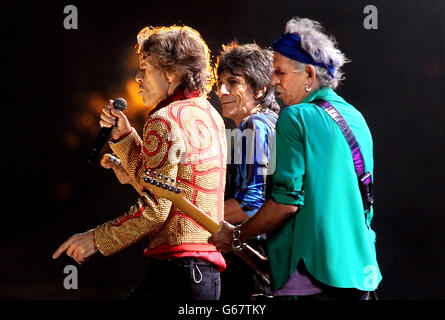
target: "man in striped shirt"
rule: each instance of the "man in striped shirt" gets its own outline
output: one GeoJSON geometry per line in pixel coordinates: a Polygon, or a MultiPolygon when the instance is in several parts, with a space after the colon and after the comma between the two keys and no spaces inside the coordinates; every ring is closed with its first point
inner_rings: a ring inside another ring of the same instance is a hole
{"type": "MultiPolygon", "coordinates": [[[[225,202],[224,219],[233,224],[240,223],[256,213],[266,200],[266,182],[273,173],[275,168],[275,162],[273,157],[275,138],[275,125],[278,117],[279,107],[275,100],[274,91],[270,84],[273,68],[273,55],[271,51],[262,49],[255,44],[239,45],[232,43],[223,47],[222,53],[218,59],[217,69],[218,79],[218,95],[222,104],[223,116],[235,121],[236,129],[227,131],[228,144],[227,179],[225,202]]],[[[222,275],[221,298],[250,298],[255,294],[270,295],[269,287],[263,278],[232,253],[226,253],[225,257],[229,267],[222,275]]],[[[261,236],[250,240],[249,244],[261,253],[265,255],[265,237],[261,236]]]]}

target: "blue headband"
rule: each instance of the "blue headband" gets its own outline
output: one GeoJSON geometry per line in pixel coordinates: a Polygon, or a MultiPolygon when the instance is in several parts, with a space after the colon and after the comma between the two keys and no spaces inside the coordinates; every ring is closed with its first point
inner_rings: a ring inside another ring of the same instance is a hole
{"type": "Polygon", "coordinates": [[[273,50],[281,54],[286,57],[302,63],[314,65],[318,66],[323,67],[329,70],[331,77],[334,78],[335,74],[335,69],[331,61],[329,65],[320,62],[316,62],[311,55],[306,52],[301,46],[301,38],[299,35],[292,33],[284,33],[279,40],[273,42],[273,50]]]}

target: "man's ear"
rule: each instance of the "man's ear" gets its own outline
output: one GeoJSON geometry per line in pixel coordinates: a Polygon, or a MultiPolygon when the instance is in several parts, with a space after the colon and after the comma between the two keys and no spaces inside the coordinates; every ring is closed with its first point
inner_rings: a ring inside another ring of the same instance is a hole
{"type": "Polygon", "coordinates": [[[306,75],[308,80],[310,80],[310,84],[315,83],[316,79],[316,71],[314,66],[310,64],[307,64],[305,69],[306,75]]]}
{"type": "Polygon", "coordinates": [[[167,80],[169,84],[173,84],[177,82],[179,82],[181,74],[176,70],[169,72],[165,72],[165,75],[167,80]]]}
{"type": "Polygon", "coordinates": [[[254,97],[257,100],[261,98],[265,93],[267,91],[267,87],[264,87],[264,88],[257,91],[254,97]]]}
{"type": "Polygon", "coordinates": [[[181,75],[179,72],[175,71],[171,72],[165,72],[165,76],[168,83],[168,95],[170,95],[174,93],[180,83],[181,79],[181,75]]]}
{"type": "Polygon", "coordinates": [[[176,78],[175,73],[166,72],[165,75],[168,83],[170,84],[174,82],[175,78],[176,78]]]}

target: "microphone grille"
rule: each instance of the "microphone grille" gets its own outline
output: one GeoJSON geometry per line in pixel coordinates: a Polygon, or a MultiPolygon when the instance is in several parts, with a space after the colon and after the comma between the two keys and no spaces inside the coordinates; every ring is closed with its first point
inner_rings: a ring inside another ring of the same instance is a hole
{"type": "Polygon", "coordinates": [[[127,103],[125,99],[121,98],[116,98],[113,103],[113,107],[118,110],[123,111],[126,109],[127,105],[127,103]]]}

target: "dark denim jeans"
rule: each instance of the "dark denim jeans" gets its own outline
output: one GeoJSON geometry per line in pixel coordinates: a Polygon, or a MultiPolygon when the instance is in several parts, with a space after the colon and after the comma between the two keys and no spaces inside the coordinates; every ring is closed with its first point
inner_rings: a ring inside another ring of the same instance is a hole
{"type": "Polygon", "coordinates": [[[166,298],[180,300],[218,300],[220,296],[221,285],[220,282],[220,273],[217,266],[211,263],[195,258],[188,257],[184,258],[163,260],[153,259],[148,259],[148,273],[145,279],[133,290],[129,293],[128,300],[161,299],[166,298]]]}

